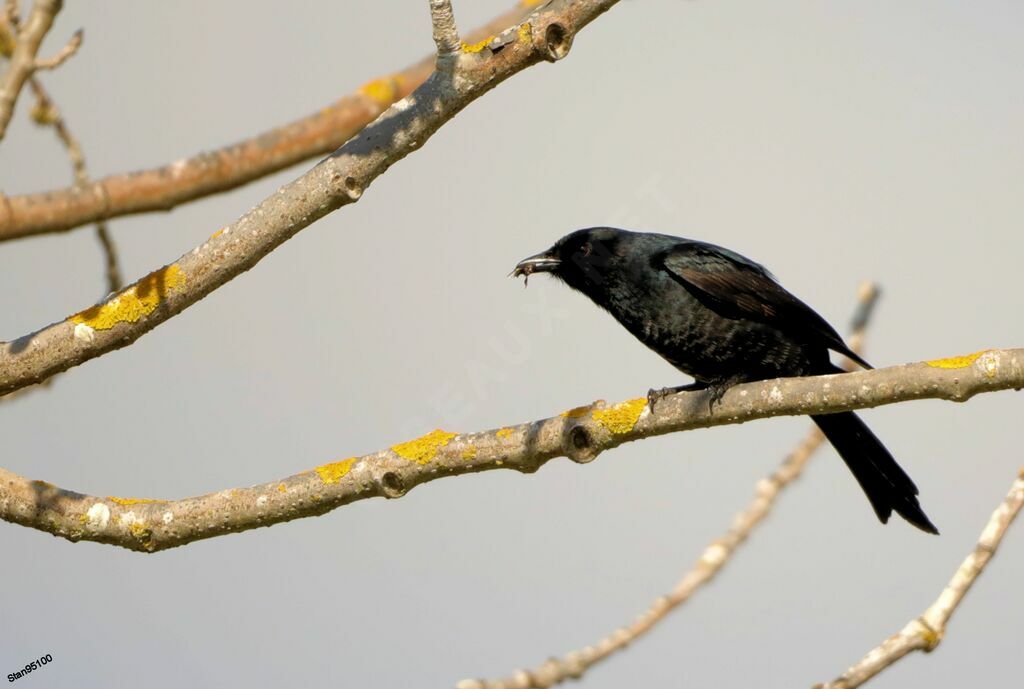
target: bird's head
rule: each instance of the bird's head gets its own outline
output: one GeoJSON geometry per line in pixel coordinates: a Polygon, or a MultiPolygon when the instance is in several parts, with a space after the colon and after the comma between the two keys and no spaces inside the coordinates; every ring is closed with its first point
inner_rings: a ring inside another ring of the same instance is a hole
{"type": "Polygon", "coordinates": [[[599,291],[608,281],[609,269],[617,264],[621,258],[623,247],[634,233],[607,227],[595,227],[572,232],[559,240],[548,250],[520,261],[511,273],[512,277],[523,276],[527,278],[534,273],[549,273],[576,289],[588,293],[599,291]]]}

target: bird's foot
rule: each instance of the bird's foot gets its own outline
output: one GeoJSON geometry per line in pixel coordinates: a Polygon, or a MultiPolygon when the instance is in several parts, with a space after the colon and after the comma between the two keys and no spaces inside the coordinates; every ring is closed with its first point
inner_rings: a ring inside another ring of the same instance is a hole
{"type": "Polygon", "coordinates": [[[647,396],[649,409],[653,413],[656,403],[668,396],[679,392],[704,390],[708,388],[707,384],[699,382],[693,382],[693,383],[677,386],[658,389],[650,389],[647,396]]]}
{"type": "Polygon", "coordinates": [[[717,383],[708,385],[707,388],[710,392],[709,407],[709,412],[713,414],[715,405],[720,403],[726,392],[735,385],[743,381],[742,377],[733,377],[717,383]]]}

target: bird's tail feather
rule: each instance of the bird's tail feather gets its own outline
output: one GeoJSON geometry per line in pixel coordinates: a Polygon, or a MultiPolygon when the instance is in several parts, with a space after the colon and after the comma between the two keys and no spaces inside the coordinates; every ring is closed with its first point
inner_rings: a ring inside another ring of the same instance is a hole
{"type": "Polygon", "coordinates": [[[917,498],[918,491],[916,486],[870,429],[852,412],[843,412],[838,414],[815,415],[811,417],[841,456],[866,494],[879,519],[885,523],[894,510],[910,523],[920,529],[929,533],[938,534],[937,530],[922,510],[917,498]]]}

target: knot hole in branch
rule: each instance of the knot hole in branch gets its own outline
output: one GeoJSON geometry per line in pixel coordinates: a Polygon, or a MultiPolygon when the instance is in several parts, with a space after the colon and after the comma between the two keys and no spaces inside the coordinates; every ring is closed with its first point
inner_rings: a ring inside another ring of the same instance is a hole
{"type": "Polygon", "coordinates": [[[571,47],[572,41],[572,36],[564,25],[554,22],[547,26],[545,33],[545,47],[546,59],[552,62],[557,61],[565,57],[568,53],[571,47]]]}
{"type": "Polygon", "coordinates": [[[568,435],[568,440],[566,453],[572,461],[582,464],[592,461],[596,456],[590,434],[584,426],[578,425],[571,428],[568,435]]]}
{"type": "Polygon", "coordinates": [[[389,471],[384,473],[380,479],[380,485],[385,497],[390,498],[397,498],[401,497],[405,494],[406,488],[403,480],[398,474],[389,471]]]}
{"type": "Polygon", "coordinates": [[[347,194],[351,199],[356,200],[361,196],[362,191],[356,179],[351,176],[347,176],[344,181],[344,184],[347,194]]]}

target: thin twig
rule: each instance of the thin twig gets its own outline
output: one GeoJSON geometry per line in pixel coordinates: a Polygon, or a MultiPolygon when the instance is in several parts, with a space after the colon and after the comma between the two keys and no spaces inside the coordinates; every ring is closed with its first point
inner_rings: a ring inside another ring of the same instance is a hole
{"type": "Polygon", "coordinates": [[[1024,505],[1024,469],[1021,469],[1008,494],[990,517],[973,551],[967,556],[936,600],[921,616],[911,621],[902,629],[867,654],[857,663],[832,682],[816,685],[815,689],[855,689],[913,651],[931,652],[940,644],[945,634],[948,622],[972,586],[990,562],[1008,529],[1024,505]]]}
{"type": "Polygon", "coordinates": [[[123,280],[119,265],[117,248],[108,228],[106,222],[102,221],[96,224],[96,236],[105,257],[105,272],[108,294],[116,293],[123,285],[123,280]]]}
{"type": "MultiPolygon", "coordinates": [[[[570,679],[578,679],[593,666],[626,647],[651,630],[718,574],[759,523],[768,515],[782,491],[799,477],[816,450],[821,446],[824,436],[814,427],[808,434],[786,457],[778,469],[757,484],[754,499],[734,518],[725,534],[711,543],[703,552],[694,566],[682,576],[671,592],[656,599],[646,611],[630,624],[617,630],[594,644],[567,654],[560,658],[552,658],[532,670],[521,670],[509,677],[497,680],[467,679],[458,683],[457,689],[546,689],[570,679]]],[[[850,348],[861,354],[866,329],[878,298],[878,288],[872,283],[864,283],[858,293],[858,305],[853,318],[853,332],[849,340],[850,348]]]]}
{"type": "Polygon", "coordinates": [[[8,3],[6,12],[9,22],[15,27],[14,44],[7,70],[0,78],[0,140],[4,137],[18,98],[25,83],[39,67],[37,54],[43,39],[52,26],[56,15],[62,8],[63,0],[36,0],[25,23],[19,25],[16,8],[8,3]]]}
{"type": "MultiPolygon", "coordinates": [[[[71,132],[61,112],[36,76],[29,78],[29,84],[36,98],[36,104],[33,110],[33,119],[42,126],[51,126],[67,151],[72,166],[74,183],[81,188],[88,187],[90,180],[83,151],[77,139],[71,132]]],[[[96,234],[105,258],[106,294],[117,292],[123,285],[119,266],[117,250],[105,222],[96,223],[96,234]]]]}
{"type": "Polygon", "coordinates": [[[36,70],[51,70],[60,66],[71,57],[76,54],[82,43],[84,34],[83,30],[79,28],[72,36],[61,50],[51,58],[37,59],[35,64],[36,70]]]}
{"type": "Polygon", "coordinates": [[[373,497],[398,498],[417,485],[448,476],[501,469],[532,473],[554,457],[567,456],[579,463],[590,462],[602,452],[627,442],[670,433],[784,415],[838,412],[929,397],[963,401],[978,393],[1024,386],[1024,349],[996,350],[966,356],[868,371],[802,378],[787,378],[740,385],[730,389],[711,412],[704,392],[685,392],[663,399],[652,414],[644,397],[609,406],[602,401],[539,421],[477,433],[459,434],[440,430],[363,457],[351,457],[270,483],[181,500],[163,501],[96,497],[65,490],[42,481],[32,481],[0,468],[0,518],[73,540],[90,540],[150,553],[208,538],[321,514],[345,504],[373,497]]]}
{"type": "MultiPolygon", "coordinates": [[[[369,81],[355,93],[317,110],[312,114],[229,146],[191,156],[160,167],[103,177],[84,189],[76,186],[44,192],[0,198],[0,241],[68,230],[100,220],[140,213],[169,210],[182,204],[233,189],[301,162],[328,154],[356,135],[394,103],[408,96],[425,81],[434,69],[436,56],[433,54],[404,69],[369,81]]],[[[511,26],[516,26],[538,3],[534,0],[526,0],[466,36],[468,42],[487,41],[511,26]]]]}

